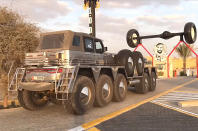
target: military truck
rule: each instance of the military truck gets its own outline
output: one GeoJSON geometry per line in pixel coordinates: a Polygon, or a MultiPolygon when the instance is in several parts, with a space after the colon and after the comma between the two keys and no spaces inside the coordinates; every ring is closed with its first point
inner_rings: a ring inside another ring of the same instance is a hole
{"type": "Polygon", "coordinates": [[[41,34],[40,43],[35,53],[26,53],[24,65],[22,68],[17,68],[15,74],[10,79],[8,90],[11,91],[18,91],[18,99],[21,106],[28,110],[39,110],[50,102],[58,104],[63,104],[68,110],[80,115],[83,114],[94,105],[101,107],[105,106],[112,101],[120,102],[124,100],[126,96],[128,87],[133,87],[137,93],[146,93],[149,91],[154,91],[156,87],[156,70],[154,67],[150,68],[144,67],[144,60],[142,54],[137,51],[133,52],[127,49],[121,50],[116,54],[110,53],[107,52],[107,47],[105,47],[102,40],[91,36],[85,33],[80,33],[67,30],[66,31],[62,31],[46,33],[41,34]]]}

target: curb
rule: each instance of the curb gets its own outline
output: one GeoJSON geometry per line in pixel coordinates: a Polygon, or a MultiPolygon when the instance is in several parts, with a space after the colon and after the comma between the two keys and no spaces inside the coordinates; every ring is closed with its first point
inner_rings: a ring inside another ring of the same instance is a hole
{"type": "Polygon", "coordinates": [[[13,101],[8,101],[8,107],[4,107],[3,104],[2,100],[1,102],[0,100],[0,111],[1,109],[5,109],[16,108],[21,107],[18,101],[19,100],[11,100],[13,101]]]}

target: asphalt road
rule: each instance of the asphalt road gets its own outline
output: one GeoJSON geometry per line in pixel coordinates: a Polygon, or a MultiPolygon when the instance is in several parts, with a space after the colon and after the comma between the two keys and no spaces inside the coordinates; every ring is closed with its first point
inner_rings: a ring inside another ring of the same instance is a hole
{"type": "Polygon", "coordinates": [[[37,130],[46,131],[51,131],[55,130],[58,131],[67,130],[78,126],[108,114],[128,106],[132,104],[135,104],[146,99],[165,91],[175,87],[193,79],[193,78],[180,77],[178,78],[159,80],[157,82],[157,87],[156,91],[147,93],[148,94],[136,94],[133,92],[129,90],[126,98],[125,101],[117,103],[118,102],[111,102],[108,106],[101,108],[97,108],[95,107],[85,114],[86,115],[80,116],[76,116],[72,114],[68,114],[62,106],[59,106],[51,104],[44,108],[44,109],[37,111],[28,111],[22,108],[17,108],[0,110],[0,131],[11,131],[9,130],[18,131],[24,131],[31,130],[39,131],[37,130]]]}

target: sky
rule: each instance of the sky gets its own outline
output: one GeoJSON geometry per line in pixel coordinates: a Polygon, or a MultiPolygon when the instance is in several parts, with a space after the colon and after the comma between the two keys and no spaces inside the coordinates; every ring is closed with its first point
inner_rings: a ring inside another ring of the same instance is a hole
{"type": "MultiPolygon", "coordinates": [[[[97,37],[102,39],[105,46],[107,46],[109,51],[115,53],[122,49],[133,49],[128,46],[126,42],[126,35],[128,30],[133,29],[137,29],[140,35],[152,35],[159,34],[166,30],[172,32],[183,32],[185,23],[190,22],[194,22],[198,27],[198,0],[100,0],[100,8],[96,9],[96,33],[97,37]]],[[[26,21],[36,24],[37,26],[41,28],[42,32],[54,31],[63,30],[71,30],[79,32],[84,32],[89,33],[88,22],[88,9],[86,10],[83,9],[83,0],[0,0],[0,6],[5,6],[12,10],[16,11],[23,16],[26,21]]],[[[155,39],[143,40],[143,45],[154,55],[154,46],[158,43],[164,43],[167,47],[167,53],[170,53],[173,48],[179,41],[179,37],[176,37],[169,40],[155,39]]],[[[137,49],[145,55],[147,55],[145,51],[141,48],[137,49]]],[[[198,41],[193,45],[198,48],[198,41]]],[[[176,56],[175,52],[172,56],[176,56]]],[[[198,53],[198,49],[195,51],[198,53]]]]}

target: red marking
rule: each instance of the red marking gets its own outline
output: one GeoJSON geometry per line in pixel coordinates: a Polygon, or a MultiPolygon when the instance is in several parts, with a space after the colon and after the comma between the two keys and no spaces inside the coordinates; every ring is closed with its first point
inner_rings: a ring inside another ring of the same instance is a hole
{"type": "Polygon", "coordinates": [[[198,77],[198,56],[196,57],[197,67],[197,79],[198,77]]]}
{"type": "MultiPolygon", "coordinates": [[[[33,69],[27,70],[27,73],[36,72],[43,72],[52,73],[56,73],[56,71],[57,69],[53,69],[49,68],[51,69],[33,69]]],[[[61,68],[59,69],[58,70],[57,73],[62,73],[63,69],[61,68]]]]}
{"type": "Polygon", "coordinates": [[[139,44],[138,45],[134,50],[135,52],[140,45],[152,58],[152,65],[152,67],[154,63],[153,62],[154,61],[153,56],[145,47],[145,45],[144,47],[141,43],[139,44]]]}
{"type": "Polygon", "coordinates": [[[170,71],[169,67],[170,69],[169,64],[169,58],[178,46],[182,43],[184,43],[193,53],[194,54],[196,55],[197,71],[197,79],[198,77],[198,55],[187,43],[183,41],[179,41],[178,43],[173,49],[170,53],[167,58],[167,70],[168,78],[170,78],[169,71],[170,73],[170,71]]]}

